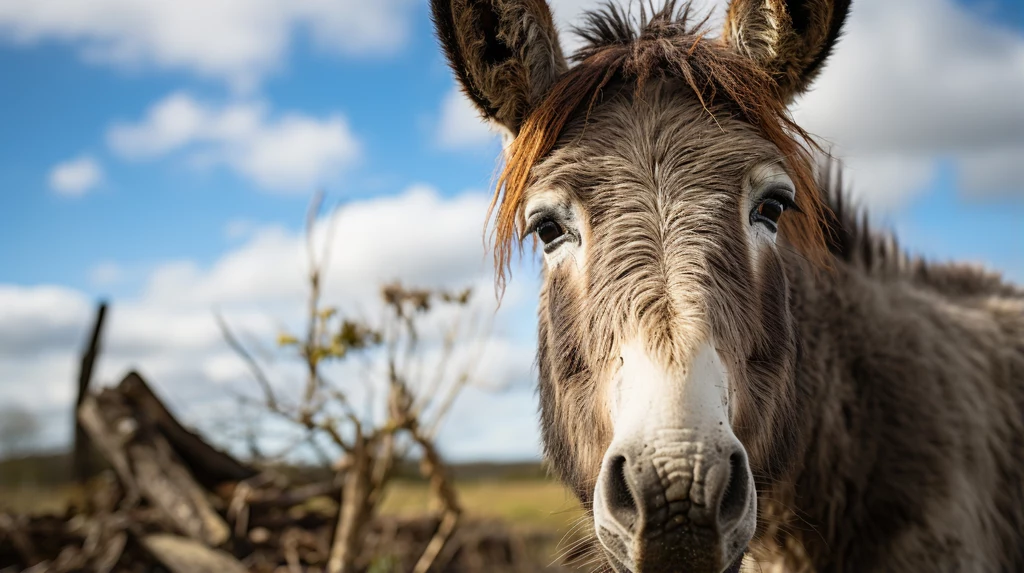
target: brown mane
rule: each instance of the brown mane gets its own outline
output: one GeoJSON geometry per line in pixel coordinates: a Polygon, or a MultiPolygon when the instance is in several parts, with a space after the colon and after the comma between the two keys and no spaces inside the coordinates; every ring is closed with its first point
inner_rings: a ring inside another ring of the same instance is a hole
{"type": "Polygon", "coordinates": [[[777,91],[777,85],[769,73],[717,40],[706,40],[705,19],[691,25],[691,4],[669,0],[660,10],[647,10],[642,6],[636,22],[610,2],[602,9],[584,14],[585,25],[574,30],[587,43],[571,57],[577,64],[568,71],[527,117],[509,149],[506,162],[499,177],[488,217],[494,216],[493,236],[495,249],[496,282],[499,290],[504,287],[513,249],[523,241],[516,228],[532,167],[553,149],[567,123],[586,105],[586,113],[601,99],[603,89],[613,82],[632,82],[638,95],[645,82],[653,76],[680,78],[687,84],[707,112],[714,117],[724,114],[741,118],[780,150],[797,191],[798,212],[782,220],[781,231],[786,240],[811,261],[827,266],[828,250],[823,230],[828,208],[815,181],[810,150],[818,148],[805,131],[794,123],[777,91]]]}
{"type": "Polygon", "coordinates": [[[829,158],[819,165],[818,186],[827,206],[821,228],[833,259],[861,268],[866,274],[882,280],[908,280],[920,286],[954,297],[1000,296],[1014,298],[1024,297],[1024,290],[1005,280],[1000,273],[988,271],[977,265],[958,263],[936,263],[906,252],[892,234],[875,230],[870,223],[868,213],[850,202],[848,192],[844,184],[842,168],[829,158]]]}

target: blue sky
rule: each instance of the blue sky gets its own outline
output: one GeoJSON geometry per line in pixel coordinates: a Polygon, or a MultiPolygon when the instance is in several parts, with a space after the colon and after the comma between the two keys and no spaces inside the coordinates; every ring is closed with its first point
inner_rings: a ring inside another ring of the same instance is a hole
{"type": "MultiPolygon", "coordinates": [[[[191,170],[179,156],[140,162],[120,161],[105,144],[105,133],[112,121],[138,119],[154,102],[181,89],[213,102],[226,102],[234,96],[222,81],[154,70],[88,65],[74,44],[46,41],[30,46],[4,45],[0,52],[0,72],[18,89],[5,91],[0,117],[6,135],[0,143],[0,172],[3,178],[5,208],[0,216],[0,242],[21,247],[2,251],[3,279],[20,283],[55,282],[89,290],[88,271],[101,260],[114,260],[129,267],[178,256],[209,263],[226,248],[224,225],[238,219],[300,225],[310,192],[264,193],[252,182],[221,169],[191,170]],[[85,197],[58,196],[48,187],[47,174],[56,163],[84,153],[93,156],[104,166],[105,179],[85,197]]],[[[340,110],[346,116],[362,150],[356,164],[342,175],[320,182],[331,195],[346,199],[397,193],[414,182],[430,181],[445,193],[485,188],[489,183],[496,146],[481,152],[446,152],[437,147],[434,125],[439,103],[453,83],[430,33],[425,5],[415,5],[410,18],[418,24],[402,52],[390,57],[347,59],[323,55],[297,37],[285,69],[270,73],[254,97],[272,103],[273,111],[292,110],[319,117],[340,110]]]]}
{"type": "MultiPolygon", "coordinates": [[[[394,277],[431,284],[471,283],[490,304],[489,271],[480,239],[486,202],[500,146],[460,97],[432,36],[425,2],[417,0],[341,1],[331,4],[270,3],[265,15],[233,1],[183,3],[154,14],[136,0],[0,0],[0,241],[0,347],[0,402],[18,402],[43,413],[67,412],[76,348],[96,297],[111,297],[116,307],[101,375],[112,382],[130,365],[140,365],[196,424],[225,404],[224,389],[245,376],[212,331],[212,308],[234,305],[238,321],[270,337],[275,327],[259,317],[268,313],[287,323],[301,303],[301,284],[277,280],[297,244],[308,199],[319,187],[342,207],[350,253],[339,256],[338,272],[349,282],[327,293],[337,299],[370,299],[374,283],[394,277]],[[159,109],[197,119],[186,133],[159,122],[159,109]],[[11,341],[28,338],[42,342],[28,353],[11,341]],[[204,25],[224,33],[203,34],[204,25]]],[[[795,117],[848,161],[854,193],[882,228],[893,230],[908,249],[938,260],[965,259],[1003,270],[1015,281],[1024,281],[1024,52],[1024,9],[1017,0],[909,0],[856,2],[848,33],[814,92],[796,104],[795,117]]],[[[455,457],[515,458],[539,455],[530,375],[536,266],[519,271],[497,323],[498,351],[488,375],[511,385],[502,393],[472,392],[453,416],[443,445],[455,457]]],[[[552,3],[563,30],[591,2],[562,0],[552,3]]],[[[48,446],[65,442],[68,428],[58,422],[42,440],[48,446]]]]}

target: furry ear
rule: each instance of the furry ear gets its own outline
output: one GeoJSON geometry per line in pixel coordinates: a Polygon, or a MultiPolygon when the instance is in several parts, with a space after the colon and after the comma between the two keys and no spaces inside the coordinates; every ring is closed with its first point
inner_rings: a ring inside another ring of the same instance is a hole
{"type": "Polygon", "coordinates": [[[529,113],[547,91],[568,68],[560,46],[550,10],[546,0],[431,0],[433,20],[439,38],[461,87],[483,116],[507,128],[514,137],[529,113]]]}
{"type": "Polygon", "coordinates": [[[723,40],[736,50],[761,64],[777,81],[780,98],[787,103],[806,89],[820,71],[838,38],[850,6],[850,0],[731,0],[727,11],[723,40]]]}

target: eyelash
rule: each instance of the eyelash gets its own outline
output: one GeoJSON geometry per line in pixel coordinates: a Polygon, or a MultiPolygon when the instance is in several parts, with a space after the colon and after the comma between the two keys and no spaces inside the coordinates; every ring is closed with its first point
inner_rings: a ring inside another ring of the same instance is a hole
{"type": "Polygon", "coordinates": [[[774,200],[781,204],[786,211],[790,211],[798,213],[802,212],[790,194],[779,190],[772,190],[763,195],[759,200],[758,203],[768,200],[774,200]]]}
{"type": "Polygon", "coordinates": [[[564,227],[560,221],[559,213],[545,210],[533,214],[527,221],[523,234],[523,238],[529,237],[530,235],[535,234],[540,226],[547,221],[552,221],[564,227]]]}

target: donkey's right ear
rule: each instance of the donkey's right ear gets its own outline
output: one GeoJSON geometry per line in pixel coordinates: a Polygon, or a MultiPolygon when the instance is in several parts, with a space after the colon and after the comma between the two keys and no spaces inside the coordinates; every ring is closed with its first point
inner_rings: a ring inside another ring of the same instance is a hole
{"type": "Polygon", "coordinates": [[[431,0],[434,25],[449,62],[463,90],[485,118],[496,122],[516,136],[527,115],[542,99],[547,91],[568,68],[558,40],[557,32],[546,0],[431,0]]]}

